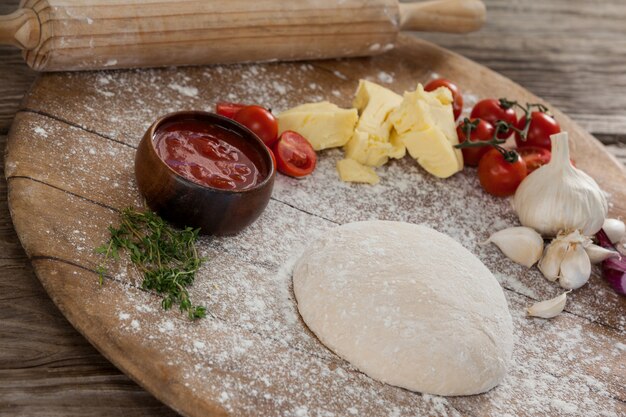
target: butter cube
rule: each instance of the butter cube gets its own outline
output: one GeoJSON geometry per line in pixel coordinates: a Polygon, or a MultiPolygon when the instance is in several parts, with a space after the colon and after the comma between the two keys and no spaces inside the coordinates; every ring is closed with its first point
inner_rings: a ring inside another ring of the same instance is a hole
{"type": "Polygon", "coordinates": [[[341,180],[345,182],[352,182],[374,184],[379,184],[379,177],[372,168],[363,165],[352,159],[344,159],[339,161],[338,161],[336,166],[341,180]]]}
{"type": "Polygon", "coordinates": [[[336,105],[327,101],[321,101],[323,102],[306,103],[292,108],[285,111],[281,113],[282,115],[294,112],[305,112],[328,111],[330,109],[339,108],[336,105]]]}
{"type": "Polygon", "coordinates": [[[375,140],[382,141],[388,141],[391,128],[391,124],[387,119],[390,113],[394,111],[402,102],[403,98],[394,92],[386,88],[372,82],[360,79],[353,105],[359,111],[360,117],[356,129],[363,132],[368,132],[375,140]]]}
{"type": "Polygon", "coordinates": [[[426,92],[421,84],[418,84],[417,89],[413,92],[406,92],[401,104],[390,116],[390,120],[397,131],[401,134],[411,130],[417,131],[426,129],[431,126],[437,126],[443,130],[448,137],[456,136],[456,127],[451,104],[452,100],[451,92],[446,87],[441,87],[432,92],[426,92]]]}
{"type": "Polygon", "coordinates": [[[451,104],[453,103],[453,96],[451,92],[448,88],[442,86],[430,92],[435,98],[439,100],[440,103],[444,105],[451,104]]]}
{"type": "Polygon", "coordinates": [[[377,167],[385,164],[388,160],[388,156],[392,149],[393,148],[391,143],[387,141],[378,140],[369,133],[356,130],[344,149],[346,158],[352,159],[364,165],[377,167]]]}
{"type": "Polygon", "coordinates": [[[344,146],[350,139],[353,135],[355,126],[358,119],[358,113],[356,109],[343,109],[330,102],[321,102],[317,103],[310,103],[301,105],[281,113],[277,117],[278,121],[279,135],[285,131],[290,130],[294,131],[305,137],[311,144],[315,150],[320,150],[328,148],[344,146]]]}
{"type": "Polygon", "coordinates": [[[399,159],[405,158],[406,151],[406,147],[403,142],[399,134],[393,129],[390,135],[390,143],[392,147],[388,154],[390,158],[399,159]]]}
{"type": "Polygon", "coordinates": [[[422,131],[410,131],[399,135],[399,139],[403,142],[410,155],[429,173],[440,178],[445,178],[449,177],[462,169],[458,164],[456,153],[457,150],[452,146],[441,130],[435,127],[430,128],[422,131]]]}
{"type": "MultiPolygon", "coordinates": [[[[402,103],[388,118],[400,136],[410,132],[422,132],[434,129],[443,135],[452,147],[452,151],[456,159],[457,172],[463,169],[463,159],[461,151],[453,146],[459,143],[458,137],[456,131],[456,126],[452,108],[452,96],[450,91],[446,87],[441,87],[432,92],[426,92],[421,84],[418,84],[416,91],[405,93],[402,103]]],[[[435,134],[429,133],[432,137],[435,134]]]]}

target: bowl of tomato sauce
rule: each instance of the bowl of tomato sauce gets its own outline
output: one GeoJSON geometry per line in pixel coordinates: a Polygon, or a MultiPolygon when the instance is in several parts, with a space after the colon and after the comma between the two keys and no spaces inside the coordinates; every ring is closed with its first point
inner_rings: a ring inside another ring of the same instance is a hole
{"type": "Polygon", "coordinates": [[[227,235],[235,234],[254,222],[267,206],[272,192],[275,176],[275,168],[270,152],[259,137],[242,125],[230,119],[213,113],[198,111],[182,111],[166,115],[156,120],[144,134],[137,151],[135,161],[135,171],[138,188],[144,196],[149,207],[171,223],[180,227],[200,228],[202,234],[227,235]]]}

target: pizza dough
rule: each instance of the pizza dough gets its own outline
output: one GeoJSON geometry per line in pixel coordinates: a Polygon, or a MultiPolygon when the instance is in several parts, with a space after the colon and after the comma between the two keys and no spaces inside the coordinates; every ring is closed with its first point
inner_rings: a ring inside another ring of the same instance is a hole
{"type": "Polygon", "coordinates": [[[333,229],[308,247],[295,266],[293,277],[294,291],[303,320],[325,345],[337,354],[374,379],[411,390],[440,395],[469,395],[485,392],[497,385],[505,376],[512,354],[512,321],[502,289],[494,277],[481,261],[453,239],[430,228],[402,222],[368,221],[343,225],[333,229]]]}

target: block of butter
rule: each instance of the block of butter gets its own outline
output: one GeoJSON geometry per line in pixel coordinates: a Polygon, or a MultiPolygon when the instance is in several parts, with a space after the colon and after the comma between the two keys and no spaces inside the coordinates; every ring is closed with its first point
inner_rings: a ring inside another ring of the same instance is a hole
{"type": "Polygon", "coordinates": [[[343,159],[338,161],[336,166],[341,180],[345,182],[352,182],[374,184],[379,184],[379,178],[375,171],[370,167],[363,165],[352,159],[343,159]]]}
{"type": "Polygon", "coordinates": [[[450,91],[446,88],[442,87],[432,92],[426,92],[420,83],[415,91],[405,93],[402,103],[388,118],[399,136],[395,139],[402,142],[406,147],[410,155],[428,172],[440,178],[446,178],[463,169],[463,159],[461,151],[453,146],[459,143],[451,104],[452,98],[450,91]]]}
{"type": "Polygon", "coordinates": [[[279,131],[279,135],[288,130],[294,131],[305,137],[311,144],[316,151],[328,148],[344,146],[353,135],[356,124],[358,120],[358,113],[356,109],[343,109],[332,103],[325,101],[323,102],[304,104],[293,108],[281,113],[277,116],[279,131]]]}
{"type": "Polygon", "coordinates": [[[392,142],[392,125],[388,117],[402,102],[402,97],[391,90],[369,81],[361,79],[352,105],[359,110],[360,116],[353,136],[345,147],[346,157],[368,166],[380,166],[386,163],[390,157],[395,158],[400,158],[404,156],[405,151],[403,142],[396,139],[392,142]]]}
{"type": "Polygon", "coordinates": [[[366,132],[356,130],[353,136],[344,148],[346,157],[354,160],[364,165],[376,167],[384,165],[389,160],[389,155],[393,149],[392,144],[388,141],[383,140],[366,132]]]}
{"type": "Polygon", "coordinates": [[[395,129],[393,127],[390,135],[390,139],[391,149],[388,154],[390,158],[399,159],[405,158],[406,151],[406,147],[402,139],[395,129]]]}
{"type": "Polygon", "coordinates": [[[403,97],[386,88],[372,82],[360,79],[353,105],[358,111],[360,116],[356,129],[362,132],[367,132],[377,140],[388,141],[391,128],[391,123],[387,120],[390,113],[396,109],[402,103],[403,97]]]}
{"type": "Polygon", "coordinates": [[[460,171],[454,149],[439,128],[431,127],[421,131],[409,131],[404,133],[399,136],[404,143],[408,152],[426,171],[435,176],[441,178],[447,178],[460,171]]]}

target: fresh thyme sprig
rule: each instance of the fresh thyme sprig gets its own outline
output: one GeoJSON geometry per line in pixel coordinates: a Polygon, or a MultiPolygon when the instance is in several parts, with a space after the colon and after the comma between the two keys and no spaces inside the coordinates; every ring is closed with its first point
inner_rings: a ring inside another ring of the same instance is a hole
{"type": "Polygon", "coordinates": [[[111,237],[108,243],[96,248],[96,252],[104,255],[104,261],[97,269],[101,286],[107,270],[104,265],[108,259],[119,259],[121,250],[125,250],[129,255],[131,261],[143,275],[142,289],[153,290],[164,296],[161,306],[166,310],[170,309],[173,304],[178,304],[181,312],[187,312],[191,320],[206,317],[206,307],[191,304],[187,289],[194,281],[195,275],[204,259],[198,256],[195,246],[198,237],[199,229],[186,228],[182,230],[177,230],[168,225],[161,217],[150,211],[141,212],[131,208],[122,210],[119,228],[108,226],[111,237]]]}

